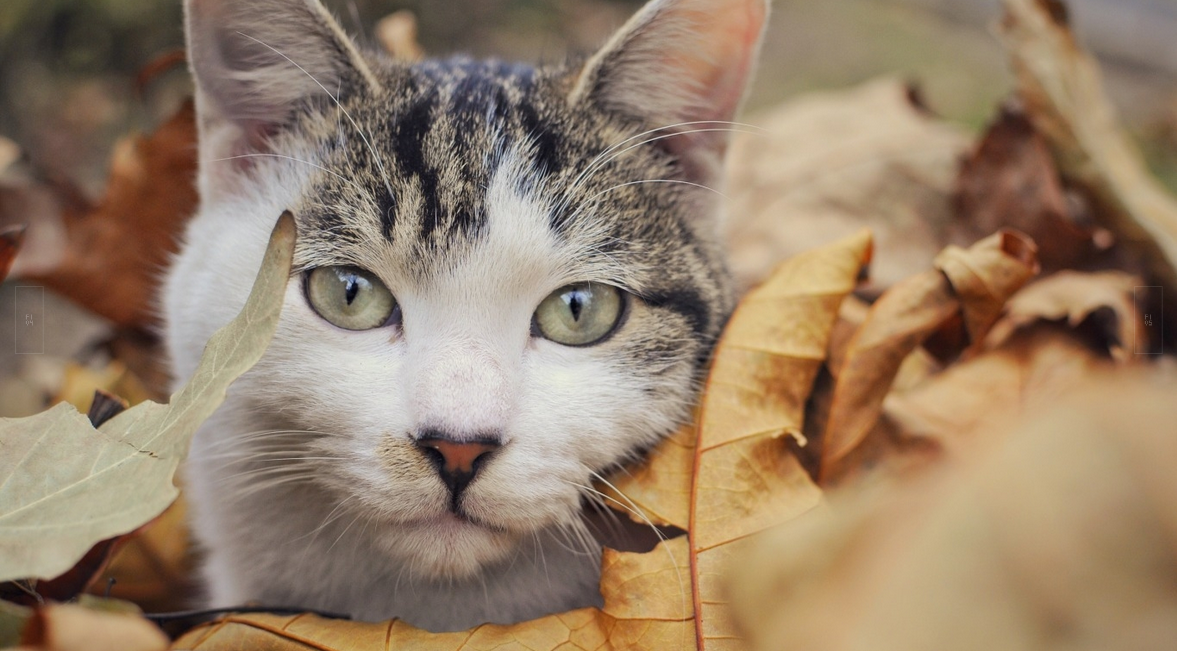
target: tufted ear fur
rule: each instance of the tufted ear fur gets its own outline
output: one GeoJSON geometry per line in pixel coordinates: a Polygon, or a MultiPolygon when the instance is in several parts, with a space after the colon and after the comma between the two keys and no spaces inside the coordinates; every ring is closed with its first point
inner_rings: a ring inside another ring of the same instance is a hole
{"type": "Polygon", "coordinates": [[[328,99],[350,91],[360,84],[376,85],[375,79],[350,39],[317,0],[186,0],[186,32],[190,65],[196,82],[198,117],[201,128],[202,175],[215,185],[249,165],[249,157],[209,164],[213,161],[264,150],[267,138],[283,128],[300,102],[319,97],[328,99]]]}
{"type": "MultiPolygon", "coordinates": [[[[653,128],[696,122],[692,124],[659,131],[650,137],[696,129],[724,129],[739,109],[755,61],[768,12],[768,0],[651,0],[586,63],[572,92],[571,102],[589,101],[606,110],[615,111],[646,122],[653,128]]],[[[710,185],[718,180],[729,134],[723,130],[664,137],[656,142],[678,156],[694,181],[710,185]]]]}

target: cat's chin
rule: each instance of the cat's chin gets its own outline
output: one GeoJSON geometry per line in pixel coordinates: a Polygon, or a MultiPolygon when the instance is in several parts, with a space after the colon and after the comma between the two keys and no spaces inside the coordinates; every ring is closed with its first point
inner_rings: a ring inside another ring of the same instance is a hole
{"type": "Polygon", "coordinates": [[[387,552],[405,563],[412,574],[424,579],[458,580],[476,576],[488,566],[508,558],[516,549],[519,543],[519,535],[477,523],[468,518],[457,516],[448,512],[434,517],[396,525],[393,530],[380,538],[380,542],[387,552]]]}

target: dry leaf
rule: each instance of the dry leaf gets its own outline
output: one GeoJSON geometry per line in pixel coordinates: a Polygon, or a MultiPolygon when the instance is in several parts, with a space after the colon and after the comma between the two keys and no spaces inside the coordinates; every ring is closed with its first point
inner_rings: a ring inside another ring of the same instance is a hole
{"type": "Polygon", "coordinates": [[[1120,240],[1132,244],[1146,255],[1151,271],[1170,288],[1177,287],[1177,204],[1150,174],[1140,155],[1121,128],[1114,109],[1104,93],[1097,63],[1080,48],[1067,24],[1065,7],[1057,0],[1004,0],[1005,13],[1000,32],[1009,53],[1018,82],[1019,94],[1037,131],[1047,138],[1063,177],[1085,189],[1096,206],[1095,213],[1120,240]]]}
{"type": "MultiPolygon", "coordinates": [[[[153,325],[158,314],[151,301],[156,296],[160,270],[166,266],[184,224],[196,206],[196,129],[191,101],[149,137],[132,137],[121,140],[115,147],[106,194],[96,206],[79,205],[78,200],[66,200],[64,214],[55,214],[60,209],[43,204],[33,212],[29,239],[40,243],[17,258],[12,275],[42,284],[120,326],[139,327],[153,325]],[[47,232],[64,229],[58,236],[47,232]]],[[[28,208],[18,218],[29,220],[28,208]]]]}
{"type": "Polygon", "coordinates": [[[1039,247],[1039,260],[1045,272],[1091,264],[1100,252],[1094,238],[1096,231],[1093,225],[1076,221],[1076,217],[1091,218],[1081,208],[1081,201],[1064,188],[1044,138],[1036,131],[1019,105],[1007,102],[963,163],[952,194],[956,216],[954,241],[970,242],[1002,228],[1011,228],[1027,234],[1039,247]]]}
{"type": "Polygon", "coordinates": [[[94,369],[72,362],[65,366],[63,379],[57,394],[52,401],[55,404],[59,402],[68,402],[80,411],[89,409],[96,391],[104,391],[124,399],[132,406],[151,399],[151,395],[134,374],[129,373],[125,365],[118,361],[113,361],[100,369],[94,369]]]}
{"type": "Polygon", "coordinates": [[[621,469],[608,478],[608,483],[596,486],[608,499],[612,507],[626,512],[635,522],[674,527],[685,530],[689,527],[691,480],[694,464],[697,425],[692,423],[682,427],[655,447],[641,465],[621,469]]]}
{"type": "Polygon", "coordinates": [[[810,94],[789,102],[767,114],[749,117],[749,121],[764,129],[743,127],[734,137],[727,159],[725,226],[732,268],[742,290],[764,281],[779,261],[869,227],[875,239],[876,257],[872,262],[871,281],[883,288],[927,268],[936,252],[944,246],[953,218],[950,196],[958,160],[969,147],[970,138],[961,130],[935,119],[913,104],[909,87],[894,79],[880,79],[851,90],[810,94]]]}
{"type": "Polygon", "coordinates": [[[1000,448],[946,465],[938,472],[830,497],[829,506],[759,539],[733,578],[733,591],[743,625],[756,650],[855,651],[986,649],[1014,651],[1049,649],[1177,649],[1177,597],[1171,579],[1177,572],[1177,480],[1171,468],[1177,445],[1171,432],[1177,409],[1170,397],[1177,387],[1155,375],[1095,374],[1096,382],[1059,400],[1038,400],[1038,414],[1010,432],[1000,448]]]}
{"type": "Polygon", "coordinates": [[[19,649],[23,651],[165,651],[168,647],[168,639],[156,626],[144,619],[133,614],[107,612],[70,604],[51,604],[37,609],[25,628],[19,649]]]}
{"type": "Polygon", "coordinates": [[[164,405],[147,402],[123,412],[96,430],[71,404],[63,403],[36,416],[22,419],[0,419],[0,441],[4,441],[5,453],[0,456],[0,581],[28,577],[49,578],[67,571],[94,543],[133,530],[160,514],[178,495],[171,478],[187,450],[192,432],[219,406],[231,381],[251,367],[264,351],[276,327],[288,279],[294,240],[293,218],[286,214],[277,223],[251,295],[239,316],[212,336],[193,378],[164,405]]]}
{"type": "Polygon", "coordinates": [[[182,493],[162,514],[143,527],[122,539],[106,567],[91,584],[88,590],[91,594],[106,595],[135,603],[148,612],[178,611],[191,607],[191,597],[195,583],[193,575],[194,563],[191,555],[186,517],[186,504],[182,493]],[[107,584],[108,579],[115,579],[113,586],[107,584]]]}
{"type": "Polygon", "coordinates": [[[970,341],[979,344],[1009,297],[1036,273],[1032,242],[1017,233],[1003,232],[982,240],[966,250],[950,245],[936,259],[937,269],[922,273],[893,286],[873,305],[866,319],[848,344],[844,362],[836,374],[838,378],[822,443],[822,477],[829,477],[836,465],[865,440],[877,422],[883,403],[905,358],[950,319],[959,316],[970,341]]]}
{"type": "Polygon", "coordinates": [[[5,279],[20,246],[24,231],[24,227],[8,227],[6,228],[0,228],[0,282],[5,279]]]}
{"type": "Polygon", "coordinates": [[[723,569],[739,549],[740,542],[753,534],[798,516],[816,505],[822,494],[782,437],[800,437],[804,419],[804,408],[824,359],[843,299],[853,290],[871,257],[871,236],[865,231],[832,244],[794,257],[782,264],[765,284],[750,292],[736,309],[717,348],[702,402],[692,493],[690,531],[693,591],[695,602],[698,649],[722,649],[737,638],[720,584],[723,569]]]}
{"type": "Polygon", "coordinates": [[[401,10],[393,13],[380,20],[376,25],[375,32],[377,39],[385,51],[394,58],[410,62],[418,61],[424,57],[424,52],[417,40],[417,21],[414,13],[409,10],[401,10]]]}
{"type": "Polygon", "coordinates": [[[465,632],[429,633],[395,620],[378,623],[366,623],[326,619],[312,614],[289,616],[265,614],[234,615],[194,629],[176,640],[172,648],[211,651],[262,648],[278,651],[381,651],[406,647],[422,651],[594,650],[603,648],[640,650],[691,649],[693,635],[688,575],[689,569],[686,537],[680,537],[662,544],[652,552],[644,554],[604,551],[601,589],[606,602],[603,609],[581,609],[509,626],[485,624],[465,632]]]}
{"type": "Polygon", "coordinates": [[[646,554],[605,550],[601,577],[602,609],[583,609],[510,626],[484,625],[467,632],[431,634],[397,621],[370,624],[324,619],[316,616],[234,615],[194,629],[176,641],[174,648],[204,651],[245,648],[361,651],[403,647],[436,651],[529,649],[629,649],[636,651],[701,648],[720,649],[733,645],[730,622],[724,610],[719,577],[741,539],[811,508],[821,495],[779,436],[799,432],[804,402],[824,356],[841,301],[854,287],[870,255],[871,241],[867,232],[791,259],[780,267],[769,282],[746,297],[730,321],[718,351],[700,415],[701,448],[696,452],[693,431],[686,427],[661,443],[641,467],[617,473],[603,487],[633,519],[685,527],[691,519],[693,534],[665,541],[646,554]]]}
{"type": "Polygon", "coordinates": [[[1134,358],[1134,352],[1149,350],[1148,331],[1139,312],[1137,302],[1143,281],[1136,276],[1116,271],[1089,273],[1062,271],[1027,286],[1012,297],[1006,306],[1006,314],[987,336],[986,346],[990,348],[997,346],[1017,330],[1042,320],[1061,322],[1073,329],[1080,328],[1087,320],[1092,320],[1096,329],[1092,346],[1106,351],[1119,361],[1127,361],[1134,358]]]}
{"type": "Polygon", "coordinates": [[[1026,413],[1038,406],[1051,404],[1068,391],[1088,378],[1107,370],[1111,365],[1104,352],[1091,346],[1082,335],[1061,324],[1039,323],[1018,330],[994,349],[967,361],[952,366],[923,384],[905,393],[888,395],[885,402],[885,414],[902,437],[937,441],[939,449],[959,458],[988,443],[982,434],[1008,430],[1023,420],[1026,413]]]}

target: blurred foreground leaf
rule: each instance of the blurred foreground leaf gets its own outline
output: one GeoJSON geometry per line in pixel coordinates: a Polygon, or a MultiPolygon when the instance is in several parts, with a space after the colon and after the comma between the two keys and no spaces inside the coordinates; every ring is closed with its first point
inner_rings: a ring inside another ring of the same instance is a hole
{"type": "Polygon", "coordinates": [[[50,604],[37,609],[23,629],[20,650],[25,651],[165,651],[168,646],[168,639],[155,625],[131,612],[106,611],[74,604],[50,604]]]}
{"type": "Polygon", "coordinates": [[[1177,450],[1171,424],[1177,420],[1173,381],[1159,372],[1090,372],[1077,382],[1087,386],[1034,400],[1035,412],[1013,427],[986,428],[980,435],[999,444],[984,451],[956,457],[929,473],[862,485],[830,495],[830,505],[757,540],[738,564],[731,584],[738,616],[752,648],[758,651],[942,651],[948,649],[998,649],[1009,651],[1052,649],[1177,649],[1177,598],[1172,579],[1177,573],[1177,475],[1170,469],[1177,450]]]}

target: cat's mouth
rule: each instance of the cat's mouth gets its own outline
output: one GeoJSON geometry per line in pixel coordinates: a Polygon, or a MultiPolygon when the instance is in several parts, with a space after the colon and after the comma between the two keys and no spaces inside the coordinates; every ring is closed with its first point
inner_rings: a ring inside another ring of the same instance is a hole
{"type": "Polygon", "coordinates": [[[471,529],[478,529],[497,534],[507,534],[511,533],[506,527],[477,518],[461,510],[448,510],[435,516],[418,518],[406,523],[411,526],[426,528],[435,528],[449,532],[458,532],[471,529]]]}

